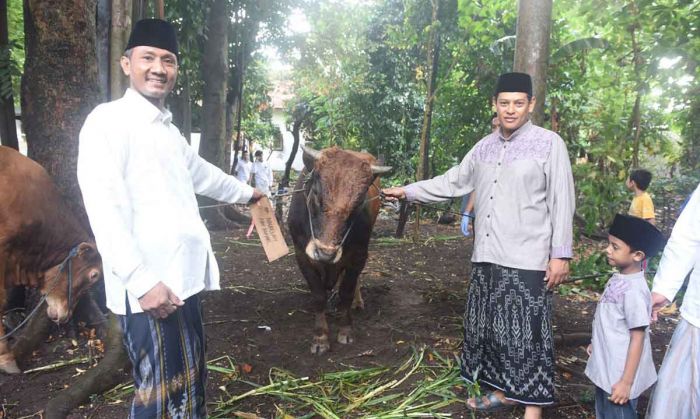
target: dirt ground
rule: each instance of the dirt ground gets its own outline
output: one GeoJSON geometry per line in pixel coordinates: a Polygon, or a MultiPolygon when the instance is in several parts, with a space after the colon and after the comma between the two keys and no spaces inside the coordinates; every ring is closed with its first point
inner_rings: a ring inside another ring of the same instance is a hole
{"type": "MultiPolygon", "coordinates": [[[[208,400],[215,401],[224,395],[222,387],[230,394],[240,394],[252,389],[246,382],[266,384],[271,367],[283,368],[299,376],[317,377],[325,372],[381,365],[394,365],[405,359],[413,347],[423,345],[447,353],[458,353],[461,340],[461,324],[470,267],[471,240],[460,236],[458,225],[444,226],[431,223],[423,226],[421,240],[396,242],[384,239],[392,236],[396,223],[392,218],[381,219],[375,230],[368,263],[361,277],[366,310],[354,313],[355,343],[345,346],[335,343],[329,352],[321,356],[313,356],[309,351],[312,328],[312,315],[308,310],[310,295],[291,255],[269,264],[258,242],[247,240],[243,228],[213,233],[212,238],[222,273],[222,291],[206,293],[203,297],[209,360],[228,354],[243,370],[241,379],[232,382],[223,374],[211,373],[208,385],[208,400]]],[[[47,372],[0,377],[0,418],[39,418],[48,399],[56,392],[69,385],[88,366],[79,364],[47,372]]],[[[584,347],[559,345],[556,349],[558,404],[543,411],[546,418],[594,418],[589,382],[583,374],[586,356],[584,347]]],[[[554,329],[560,333],[589,330],[595,307],[595,295],[585,292],[555,299],[554,329]]],[[[47,365],[63,359],[73,359],[86,353],[85,336],[74,342],[62,336],[38,349],[29,368],[47,365]]],[[[129,400],[109,401],[100,396],[73,413],[71,418],[126,418],[129,400]]],[[[660,364],[675,324],[674,319],[667,318],[654,327],[652,340],[655,361],[660,364]]],[[[254,413],[268,419],[276,416],[275,400],[257,397],[243,400],[237,410],[254,413]]],[[[457,418],[471,417],[464,404],[453,404],[443,411],[457,418]]],[[[507,418],[522,417],[522,408],[510,411],[476,417],[507,418]]],[[[644,411],[648,399],[643,395],[639,411],[644,411]]],[[[331,334],[335,329],[335,320],[330,316],[331,334]]]]}

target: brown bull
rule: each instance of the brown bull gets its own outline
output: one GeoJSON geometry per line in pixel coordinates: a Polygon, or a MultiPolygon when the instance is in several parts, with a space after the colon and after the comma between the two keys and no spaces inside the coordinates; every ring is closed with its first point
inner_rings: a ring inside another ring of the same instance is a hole
{"type": "Polygon", "coordinates": [[[1,320],[8,290],[16,286],[36,288],[46,297],[48,315],[53,321],[61,323],[68,321],[77,300],[89,287],[100,279],[102,271],[101,261],[93,240],[69,210],[47,172],[40,165],[10,148],[0,146],[0,371],[8,373],[19,373],[20,371],[8,346],[1,320]],[[69,282],[68,274],[69,267],[72,274],[69,282]]]}
{"type": "Polygon", "coordinates": [[[355,304],[362,305],[358,278],[366,263],[370,236],[380,207],[379,196],[379,175],[390,172],[391,167],[376,166],[376,159],[369,154],[332,148],[318,151],[302,146],[304,153],[303,158],[306,168],[300,176],[295,189],[304,191],[295,194],[292,199],[288,219],[289,229],[296,249],[295,254],[299,267],[309,286],[312,294],[312,310],[315,315],[314,335],[311,352],[317,355],[326,352],[330,347],[325,311],[328,291],[333,289],[338,281],[340,322],[337,341],[342,344],[353,343],[351,307],[355,296],[355,304]]]}

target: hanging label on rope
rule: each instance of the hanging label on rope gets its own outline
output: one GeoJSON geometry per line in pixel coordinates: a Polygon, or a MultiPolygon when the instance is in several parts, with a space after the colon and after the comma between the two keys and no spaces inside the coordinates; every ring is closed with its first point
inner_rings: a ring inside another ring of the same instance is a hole
{"type": "Polygon", "coordinates": [[[267,257],[270,262],[281,258],[289,253],[289,248],[285,241],[284,237],[278,224],[271,204],[267,197],[264,197],[251,205],[251,213],[253,218],[253,222],[267,257]]]}

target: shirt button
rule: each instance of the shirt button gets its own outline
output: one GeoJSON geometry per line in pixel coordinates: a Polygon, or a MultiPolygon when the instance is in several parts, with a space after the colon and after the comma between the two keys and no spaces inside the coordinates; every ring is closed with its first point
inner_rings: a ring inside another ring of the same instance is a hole
{"type": "Polygon", "coordinates": [[[488,232],[486,235],[486,237],[489,237],[490,236],[488,232]]]}
{"type": "Polygon", "coordinates": [[[490,218],[490,215],[487,215],[487,218],[490,218]]]}
{"type": "Polygon", "coordinates": [[[493,196],[491,196],[490,199],[491,201],[493,198],[493,196]]]}
{"type": "Polygon", "coordinates": [[[497,180],[494,180],[494,183],[497,183],[497,180]]]}
{"type": "Polygon", "coordinates": [[[501,162],[498,162],[498,166],[501,166],[501,162]]]}

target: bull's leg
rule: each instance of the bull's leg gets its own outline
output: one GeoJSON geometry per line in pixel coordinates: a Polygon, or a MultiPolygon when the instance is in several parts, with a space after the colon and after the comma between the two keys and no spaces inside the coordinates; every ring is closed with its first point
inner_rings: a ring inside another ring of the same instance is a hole
{"type": "Polygon", "coordinates": [[[356,281],[355,290],[354,296],[351,308],[354,309],[364,310],[365,307],[361,292],[361,288],[360,279],[359,276],[356,281]]]}
{"type": "Polygon", "coordinates": [[[337,337],[337,341],[342,344],[349,344],[353,342],[351,307],[353,303],[354,296],[358,293],[359,287],[358,278],[363,268],[354,266],[348,268],[344,271],[342,281],[339,292],[340,299],[339,308],[340,317],[339,326],[339,331],[337,337]]]}
{"type": "MultiPolygon", "coordinates": [[[[10,374],[17,374],[21,372],[12,353],[6,340],[0,340],[0,371],[10,374]]],[[[5,332],[4,327],[2,323],[2,311],[0,311],[0,336],[4,336],[5,332]]]]}
{"type": "Polygon", "coordinates": [[[310,290],[312,299],[311,304],[311,310],[314,314],[314,335],[310,349],[312,354],[319,355],[324,353],[330,349],[330,345],[328,336],[329,330],[325,314],[326,304],[326,289],[322,273],[313,267],[304,254],[297,249],[297,260],[301,271],[306,280],[310,290]]]}

